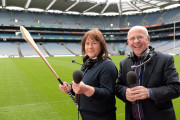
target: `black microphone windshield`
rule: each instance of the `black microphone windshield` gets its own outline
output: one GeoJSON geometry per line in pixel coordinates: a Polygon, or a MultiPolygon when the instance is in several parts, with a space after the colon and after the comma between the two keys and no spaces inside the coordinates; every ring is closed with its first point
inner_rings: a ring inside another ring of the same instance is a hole
{"type": "Polygon", "coordinates": [[[130,86],[131,87],[132,87],[136,84],[137,80],[137,76],[135,72],[133,71],[129,71],[126,76],[127,81],[130,86]]]}
{"type": "Polygon", "coordinates": [[[72,63],[75,63],[81,65],[83,64],[78,63],[74,60],[72,60],[72,63]]]}
{"type": "Polygon", "coordinates": [[[73,75],[73,79],[75,83],[80,83],[82,79],[83,75],[83,72],[79,70],[75,70],[77,71],[74,71],[73,75]]]}

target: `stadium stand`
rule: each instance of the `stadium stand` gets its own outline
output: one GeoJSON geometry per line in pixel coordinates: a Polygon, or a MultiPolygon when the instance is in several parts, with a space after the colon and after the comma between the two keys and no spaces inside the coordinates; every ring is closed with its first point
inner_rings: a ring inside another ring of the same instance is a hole
{"type": "Polygon", "coordinates": [[[66,49],[65,48],[62,44],[64,44],[59,42],[59,43],[46,42],[46,43],[43,44],[45,45],[47,50],[54,56],[68,56],[73,54],[71,53],[66,49]]]}
{"type": "Polygon", "coordinates": [[[17,49],[17,43],[15,42],[0,42],[0,56],[5,57],[5,56],[14,57],[18,57],[19,55],[17,49]]]}
{"type": "Polygon", "coordinates": [[[80,42],[85,32],[91,29],[97,29],[101,30],[107,43],[107,46],[110,54],[115,54],[113,55],[122,54],[128,54],[130,50],[126,43],[127,37],[127,32],[129,28],[135,25],[142,25],[146,26],[149,31],[151,38],[151,43],[157,50],[169,53],[179,54],[180,26],[180,7],[177,8],[150,13],[145,13],[134,15],[110,16],[91,16],[79,15],[63,14],[40,12],[23,11],[5,10],[0,10],[0,15],[2,16],[0,20],[1,24],[0,29],[0,45],[2,46],[0,54],[2,56],[17,56],[22,57],[33,56],[37,56],[29,46],[25,43],[19,30],[19,27],[22,25],[26,27],[29,31],[34,39],[38,44],[39,48],[42,50],[44,55],[47,56],[75,55],[81,55],[81,47],[80,42]]]}
{"type": "Polygon", "coordinates": [[[38,56],[38,55],[34,50],[29,44],[25,42],[21,42],[20,45],[22,53],[24,57],[32,56],[36,57],[34,56],[38,56]]]}

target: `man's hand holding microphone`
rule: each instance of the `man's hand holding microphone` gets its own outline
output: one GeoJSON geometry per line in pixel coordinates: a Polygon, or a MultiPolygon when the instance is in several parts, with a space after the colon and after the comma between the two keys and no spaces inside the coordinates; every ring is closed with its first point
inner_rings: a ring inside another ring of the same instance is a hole
{"type": "Polygon", "coordinates": [[[128,72],[126,77],[127,79],[128,84],[130,85],[130,88],[127,88],[126,91],[126,99],[131,102],[136,102],[134,101],[146,99],[148,98],[149,90],[146,88],[142,86],[136,86],[137,78],[137,76],[135,72],[133,71],[129,71],[131,72],[128,72]]]}

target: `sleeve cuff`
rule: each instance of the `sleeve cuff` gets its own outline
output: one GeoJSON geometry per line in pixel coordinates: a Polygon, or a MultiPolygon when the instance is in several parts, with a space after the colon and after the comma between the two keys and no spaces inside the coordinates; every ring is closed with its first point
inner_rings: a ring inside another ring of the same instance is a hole
{"type": "Polygon", "coordinates": [[[153,99],[153,95],[152,90],[151,88],[148,88],[148,97],[149,99],[153,99]]]}

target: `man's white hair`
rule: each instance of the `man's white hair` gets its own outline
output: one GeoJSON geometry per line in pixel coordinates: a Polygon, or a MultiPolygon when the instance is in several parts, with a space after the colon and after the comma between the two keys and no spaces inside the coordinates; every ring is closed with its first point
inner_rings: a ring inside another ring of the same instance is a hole
{"type": "Polygon", "coordinates": [[[147,36],[149,36],[148,31],[144,26],[135,26],[131,28],[128,32],[127,39],[129,34],[132,30],[136,29],[140,29],[144,31],[147,36]]]}

